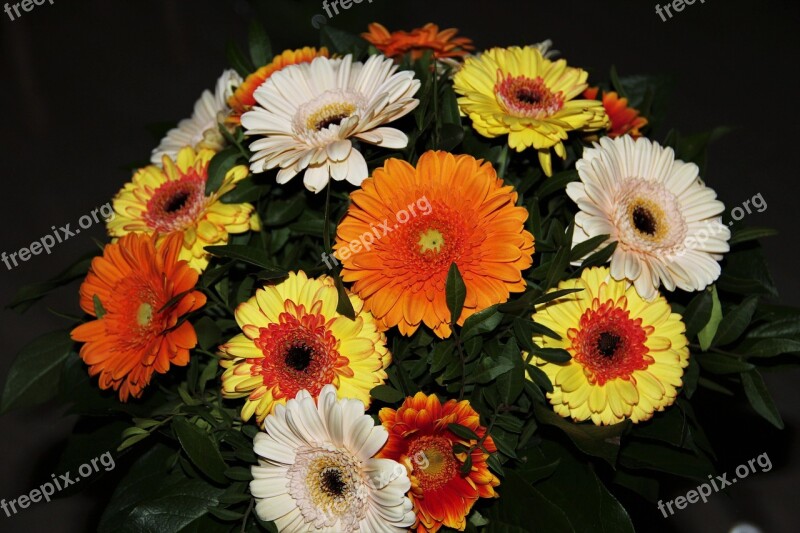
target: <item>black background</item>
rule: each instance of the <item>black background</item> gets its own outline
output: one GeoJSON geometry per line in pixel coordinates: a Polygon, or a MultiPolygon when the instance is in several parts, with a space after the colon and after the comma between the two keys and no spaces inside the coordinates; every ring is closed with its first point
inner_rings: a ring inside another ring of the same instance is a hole
{"type": "MultiPolygon", "coordinates": [[[[0,62],[0,205],[1,251],[14,252],[49,232],[51,226],[72,223],[106,202],[129,178],[131,165],[146,161],[157,141],[145,126],[187,117],[202,89],[210,88],[226,64],[223,45],[231,38],[244,43],[247,18],[255,13],[247,2],[186,0],[54,0],[13,21],[0,12],[1,55],[0,62]]],[[[761,193],[769,208],[744,219],[748,225],[777,227],[782,234],[764,244],[784,304],[797,303],[799,294],[796,278],[800,241],[796,229],[798,187],[797,154],[797,110],[798,2],[699,0],[664,23],[655,13],[655,1],[411,1],[363,0],[329,22],[350,31],[364,31],[368,22],[379,21],[391,29],[409,29],[432,21],[473,38],[479,49],[497,45],[527,44],[550,38],[570,64],[603,76],[614,63],[621,74],[664,73],[674,77],[676,88],[663,132],[672,126],[690,134],[725,124],[736,129],[713,145],[706,179],[730,209],[761,193]]],[[[665,520],[651,504],[623,496],[641,531],[725,532],[741,520],[757,524],[766,532],[796,531],[800,519],[796,498],[800,457],[795,441],[799,421],[797,374],[773,373],[766,376],[788,427],[783,433],[713,395],[698,396],[702,420],[712,426],[722,471],[732,472],[741,463],[767,451],[775,467],[770,472],[754,474],[727,495],[718,494],[665,520]]],[[[0,417],[0,498],[13,499],[48,480],[55,467],[55,458],[75,422],[57,404],[0,417]]],[[[78,497],[32,506],[10,520],[0,512],[0,531],[88,532],[107,492],[102,482],[87,487],[78,497]]],[[[77,314],[77,284],[23,315],[3,309],[0,316],[0,380],[4,381],[14,354],[35,336],[70,324],[46,311],[45,306],[77,314]]],[[[0,303],[6,304],[19,286],[51,277],[93,245],[91,237],[104,238],[99,225],[10,271],[0,263],[0,303]]],[[[323,12],[319,1],[266,1],[262,14],[276,50],[319,42],[310,18],[323,12]]],[[[666,488],[662,497],[670,500],[684,493],[689,488],[666,488]]]]}

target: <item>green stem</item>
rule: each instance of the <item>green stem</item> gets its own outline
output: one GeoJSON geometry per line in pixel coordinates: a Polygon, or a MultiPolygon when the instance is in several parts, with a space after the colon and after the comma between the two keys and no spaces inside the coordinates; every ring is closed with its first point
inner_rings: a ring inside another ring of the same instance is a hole
{"type": "Polygon", "coordinates": [[[326,188],[326,194],[324,214],[323,241],[326,254],[330,252],[331,248],[329,229],[330,219],[330,209],[331,197],[332,181],[329,182],[326,188]]]}
{"type": "Polygon", "coordinates": [[[498,173],[498,177],[504,179],[510,160],[510,155],[509,146],[507,143],[503,146],[499,161],[498,173]]]}

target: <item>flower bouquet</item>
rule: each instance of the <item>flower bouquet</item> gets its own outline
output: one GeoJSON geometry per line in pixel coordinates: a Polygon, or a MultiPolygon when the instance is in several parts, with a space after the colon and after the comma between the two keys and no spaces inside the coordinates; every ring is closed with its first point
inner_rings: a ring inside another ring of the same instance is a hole
{"type": "Polygon", "coordinates": [[[644,76],[593,78],[561,56],[550,42],[477,51],[469,39],[431,24],[406,33],[374,24],[358,36],[324,26],[320,46],[274,53],[262,27],[252,24],[248,55],[229,47],[231,67],[196,103],[193,114],[166,134],[151,158],[113,197],[106,244],[51,281],[21,289],[11,305],[22,310],[69,280],[82,279],[78,296],[85,315],[71,328],[38,338],[18,356],[2,393],[2,412],[57,398],[83,417],[72,448],[74,465],[107,450],[122,467],[98,531],[280,531],[295,532],[490,531],[634,531],[631,506],[660,503],[659,485],[676,476],[707,483],[715,472],[714,437],[692,407],[699,389],[730,396],[779,428],[783,425],[759,370],[798,363],[800,311],[768,303],[776,293],[758,244],[771,230],[747,227],[732,218],[702,179],[709,134],[655,136],[666,89],[660,78],[644,76]]]}

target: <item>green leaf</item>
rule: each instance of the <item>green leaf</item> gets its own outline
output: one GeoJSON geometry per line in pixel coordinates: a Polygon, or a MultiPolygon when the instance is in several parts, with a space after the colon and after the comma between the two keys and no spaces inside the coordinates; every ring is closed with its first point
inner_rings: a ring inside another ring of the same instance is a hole
{"type": "Polygon", "coordinates": [[[772,357],[789,353],[796,353],[800,352],[800,340],[784,339],[775,338],[777,339],[764,339],[757,342],[746,350],[746,356],[759,358],[766,357],[772,357]]]}
{"type": "Polygon", "coordinates": [[[583,291],[585,289],[579,288],[572,289],[567,289],[549,290],[544,294],[533,300],[532,304],[536,306],[558,299],[571,294],[583,291]]]}
{"type": "Polygon", "coordinates": [[[50,280],[22,286],[16,293],[8,307],[21,313],[28,309],[34,303],[52,291],[77,279],[83,278],[87,273],[94,257],[100,253],[99,249],[85,256],[50,280]]]}
{"type": "Polygon", "coordinates": [[[536,196],[540,198],[543,198],[553,193],[561,191],[565,188],[568,183],[579,180],[578,171],[573,169],[557,173],[550,178],[544,181],[537,191],[536,196]]]}
{"type": "Polygon", "coordinates": [[[448,430],[461,439],[467,441],[479,441],[480,437],[474,431],[467,427],[456,423],[449,423],[448,426],[448,430]]]}
{"type": "Polygon", "coordinates": [[[217,346],[222,339],[222,332],[214,320],[207,316],[204,316],[193,324],[198,339],[198,343],[203,350],[211,351],[215,350],[217,346]]]}
{"type": "Polygon", "coordinates": [[[591,255],[582,262],[581,269],[590,268],[596,266],[601,266],[607,263],[615,251],[619,242],[615,241],[591,255]]]}
{"type": "Polygon", "coordinates": [[[321,43],[332,52],[344,55],[348,54],[352,54],[355,61],[359,60],[367,51],[369,43],[359,36],[328,26],[324,26],[321,32],[321,43]]]}
{"type": "Polygon", "coordinates": [[[95,315],[98,319],[102,318],[106,313],[106,312],[97,294],[93,295],[93,304],[95,315]]]}
{"type": "Polygon", "coordinates": [[[251,19],[249,30],[249,46],[250,56],[254,66],[257,68],[268,64],[272,58],[272,50],[270,40],[263,27],[257,20],[251,19]]]}
{"type": "Polygon", "coordinates": [[[215,154],[208,165],[208,176],[205,191],[207,197],[219,190],[228,172],[235,166],[240,154],[236,147],[229,147],[215,154]]]}
{"type": "Polygon", "coordinates": [[[753,365],[729,356],[715,353],[704,353],[699,354],[694,357],[703,369],[714,374],[731,374],[735,373],[746,372],[753,369],[753,365]]]}
{"type": "Polygon", "coordinates": [[[231,244],[224,246],[207,246],[204,250],[215,256],[233,259],[257,266],[270,272],[283,276],[288,275],[286,271],[278,267],[271,263],[269,255],[265,249],[246,245],[236,245],[231,244]]]}
{"type": "MultiPolygon", "coordinates": [[[[556,286],[559,281],[564,277],[564,272],[569,265],[569,259],[570,251],[568,246],[563,246],[558,249],[545,278],[544,288],[548,289],[556,286]]],[[[569,228],[573,228],[572,224],[569,228]]]]}
{"type": "Polygon", "coordinates": [[[592,424],[582,424],[574,423],[553,412],[551,408],[535,404],[534,409],[535,415],[541,424],[556,427],[565,433],[580,451],[586,454],[603,459],[613,467],[616,463],[620,448],[620,438],[630,427],[629,421],[609,426],[596,426],[592,424]]]}
{"type": "Polygon", "coordinates": [[[712,286],[711,290],[712,298],[712,305],[710,317],[708,322],[698,334],[698,339],[702,350],[705,351],[710,347],[723,317],[722,310],[716,288],[716,286],[712,286]]]}
{"type": "Polygon", "coordinates": [[[747,298],[738,306],[730,310],[725,317],[725,320],[720,323],[713,341],[712,346],[724,346],[735,341],[744,333],[751,322],[754,313],[758,306],[759,299],[755,295],[747,298]]]}
{"type": "Polygon", "coordinates": [[[728,243],[731,246],[764,238],[777,235],[778,231],[770,228],[754,227],[745,227],[740,229],[734,228],[732,236],[728,243]]]}
{"type": "Polygon", "coordinates": [[[510,339],[503,349],[501,356],[513,364],[512,370],[498,378],[498,388],[503,399],[506,404],[512,405],[524,389],[525,379],[525,369],[520,350],[514,339],[510,339]]]}
{"type": "Polygon", "coordinates": [[[713,298],[710,290],[704,290],[694,297],[687,307],[684,313],[683,318],[686,328],[686,336],[690,339],[696,336],[698,332],[702,330],[710,320],[712,312],[713,302],[713,298]]]}
{"type": "Polygon", "coordinates": [[[185,452],[194,465],[216,483],[228,483],[225,474],[227,466],[221,455],[217,444],[207,432],[193,424],[184,418],[175,418],[171,424],[185,452]]]}
{"type": "Polygon", "coordinates": [[[570,262],[582,260],[586,255],[591,253],[610,238],[610,235],[599,235],[588,239],[574,246],[571,251],[569,257],[570,262]]]}
{"type": "Polygon", "coordinates": [[[714,467],[706,458],[698,456],[691,452],[675,448],[661,443],[630,440],[623,447],[619,460],[620,465],[629,469],[650,470],[667,473],[695,480],[706,481],[708,475],[714,473],[714,467]]]}
{"type": "Polygon", "coordinates": [[[172,484],[158,488],[151,497],[135,506],[123,523],[117,525],[116,532],[127,533],[150,531],[156,531],[160,533],[178,533],[185,527],[208,513],[209,508],[217,506],[224,489],[214,487],[199,479],[184,479],[172,484]]]}
{"type": "Polygon", "coordinates": [[[401,392],[390,386],[386,385],[379,385],[370,391],[370,396],[375,399],[379,400],[386,403],[394,403],[399,402],[405,399],[405,395],[401,392]]]}
{"type": "Polygon", "coordinates": [[[255,70],[254,66],[247,57],[246,58],[237,45],[234,42],[230,41],[226,44],[226,53],[227,59],[232,68],[236,70],[239,75],[245,78],[252,72],[255,70]]]}
{"type": "Polygon", "coordinates": [[[456,263],[451,263],[448,273],[446,284],[446,300],[447,306],[451,314],[451,324],[455,324],[461,315],[466,295],[466,286],[463,280],[456,263]]]}
{"type": "Polygon", "coordinates": [[[485,357],[474,374],[467,376],[467,383],[478,383],[483,384],[491,382],[500,376],[513,369],[515,365],[510,361],[506,359],[500,359],[489,357],[485,357]]]}
{"type": "Polygon", "coordinates": [[[503,481],[504,492],[502,497],[491,507],[485,513],[490,522],[485,529],[485,533],[528,533],[532,531],[534,526],[537,533],[578,533],[572,526],[566,513],[556,504],[544,496],[538,489],[531,485],[517,472],[510,470],[506,475],[503,481]],[[531,514],[519,512],[524,509],[536,509],[535,513],[531,514]]]}
{"type": "Polygon", "coordinates": [[[753,370],[741,374],[742,384],[746,395],[751,405],[757,413],[779,429],[784,429],[784,424],[778,410],[770,396],[763,378],[757,370],[753,370]]]}
{"type": "Polygon", "coordinates": [[[303,213],[306,206],[305,198],[302,194],[287,200],[277,200],[270,202],[266,214],[263,219],[264,226],[269,227],[277,227],[286,225],[294,220],[303,213]]]}
{"type": "Polygon", "coordinates": [[[44,335],[36,339],[24,347],[19,353],[10,368],[0,401],[0,415],[14,408],[28,407],[46,402],[58,393],[61,371],[64,363],[73,352],[73,342],[68,331],[56,331],[44,335]]]}
{"type": "Polygon", "coordinates": [[[355,311],[341,279],[338,275],[334,275],[334,282],[338,295],[337,312],[342,315],[352,320],[355,320],[355,311]]]}
{"type": "Polygon", "coordinates": [[[538,357],[552,363],[559,364],[566,363],[572,359],[571,353],[566,350],[561,348],[544,348],[536,347],[530,351],[538,357]]]}
{"type": "Polygon", "coordinates": [[[503,315],[497,311],[498,305],[493,305],[470,316],[466,319],[461,330],[461,340],[465,341],[475,336],[493,331],[499,324],[502,321],[503,315]]]}

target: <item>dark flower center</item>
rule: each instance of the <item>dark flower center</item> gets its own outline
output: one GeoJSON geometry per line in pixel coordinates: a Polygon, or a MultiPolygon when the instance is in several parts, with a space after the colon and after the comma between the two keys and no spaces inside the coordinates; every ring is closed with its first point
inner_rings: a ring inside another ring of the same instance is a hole
{"type": "Polygon", "coordinates": [[[313,353],[309,347],[302,345],[300,346],[293,346],[286,352],[285,359],[286,365],[298,371],[303,371],[307,369],[311,362],[313,353]]]}
{"type": "Polygon", "coordinates": [[[622,339],[617,335],[606,332],[604,332],[599,335],[597,342],[597,349],[600,354],[605,357],[610,358],[614,356],[622,339]]]}
{"type": "Polygon", "coordinates": [[[334,469],[327,469],[321,475],[321,488],[327,493],[332,496],[340,496],[344,494],[346,486],[345,482],[342,479],[341,471],[334,469]]]}
{"type": "Polygon", "coordinates": [[[332,125],[339,125],[345,119],[350,115],[342,113],[327,117],[317,122],[316,127],[317,131],[324,129],[332,125]]]}
{"type": "Polygon", "coordinates": [[[186,191],[179,191],[176,195],[170,198],[164,207],[164,212],[171,214],[176,212],[183,208],[190,196],[190,193],[186,191]]]}
{"type": "Polygon", "coordinates": [[[517,91],[516,98],[520,101],[530,105],[541,103],[542,99],[541,95],[529,90],[525,89],[521,89],[517,91]]]}
{"type": "Polygon", "coordinates": [[[632,217],[634,226],[640,232],[652,236],[657,233],[657,223],[655,218],[649,210],[638,205],[633,211],[632,217]]]}

